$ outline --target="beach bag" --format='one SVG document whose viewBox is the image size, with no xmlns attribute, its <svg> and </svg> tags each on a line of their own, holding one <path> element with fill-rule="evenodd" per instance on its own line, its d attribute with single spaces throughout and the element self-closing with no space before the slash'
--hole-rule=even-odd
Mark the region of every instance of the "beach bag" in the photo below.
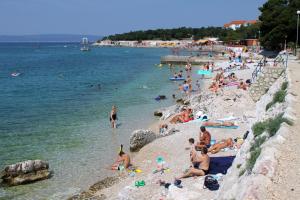
<svg viewBox="0 0 300 200">
<path fill-rule="evenodd" d="M 214 191 L 219 189 L 219 184 L 218 182 L 214 177 L 210 176 L 206 176 L 204 182 L 203 188 L 206 189 L 210 189 L 208 190 Z"/>
</svg>

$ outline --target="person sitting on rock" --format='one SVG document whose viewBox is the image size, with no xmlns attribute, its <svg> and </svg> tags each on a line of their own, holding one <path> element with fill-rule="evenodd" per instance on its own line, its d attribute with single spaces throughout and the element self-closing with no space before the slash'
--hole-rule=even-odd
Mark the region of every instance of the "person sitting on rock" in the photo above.
<svg viewBox="0 0 300 200">
<path fill-rule="evenodd" d="M 202 148 L 204 147 L 209 148 L 210 146 L 211 139 L 211 135 L 206 129 L 204 126 L 201 126 L 200 129 L 199 137 L 199 141 L 196 146 L 196 148 Z"/>
<path fill-rule="evenodd" d="M 222 150 L 222 149 L 227 148 L 232 148 L 234 146 L 234 142 L 233 142 L 232 138 L 228 138 L 228 139 L 223 140 L 215 144 L 208 149 L 208 153 L 209 152 L 213 154 L 215 154 Z"/>
<path fill-rule="evenodd" d="M 206 147 L 202 147 L 204 148 L 201 148 L 201 153 L 200 155 L 196 155 L 196 158 L 192 158 L 197 162 L 192 163 L 194 164 L 187 170 L 188 171 L 181 176 L 174 179 L 178 180 L 184 178 L 190 177 L 193 176 L 203 176 L 207 175 L 209 171 L 210 161 L 210 157 L 207 155 L 208 151 Z"/>
<path fill-rule="evenodd" d="M 121 145 L 119 154 L 118 155 L 117 161 L 112 165 L 111 169 L 114 170 L 120 170 L 120 171 L 124 169 L 126 169 L 131 166 L 130 160 L 130 156 L 123 151 L 123 145 Z"/>
</svg>

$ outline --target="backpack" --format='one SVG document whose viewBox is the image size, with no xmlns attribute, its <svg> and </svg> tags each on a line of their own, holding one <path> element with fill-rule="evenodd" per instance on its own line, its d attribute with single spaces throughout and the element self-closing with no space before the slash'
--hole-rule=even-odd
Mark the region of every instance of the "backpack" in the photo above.
<svg viewBox="0 0 300 200">
<path fill-rule="evenodd" d="M 214 177 L 210 176 L 206 176 L 204 182 L 203 188 L 206 189 L 206 188 L 212 191 L 218 190 L 219 188 L 219 184 L 218 182 Z"/>
</svg>

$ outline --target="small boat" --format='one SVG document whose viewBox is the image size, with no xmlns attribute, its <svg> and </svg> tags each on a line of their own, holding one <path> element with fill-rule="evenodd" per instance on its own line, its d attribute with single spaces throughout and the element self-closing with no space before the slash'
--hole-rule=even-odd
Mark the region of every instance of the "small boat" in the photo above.
<svg viewBox="0 0 300 200">
<path fill-rule="evenodd" d="M 12 75 L 10 76 L 16 77 L 20 75 L 22 73 L 15 72 L 10 74 Z"/>
<path fill-rule="evenodd" d="M 82 38 L 81 46 L 82 44 L 82 46 L 80 50 L 83 51 L 90 51 L 88 38 L 87 37 L 83 37 L 85 38 Z"/>
</svg>

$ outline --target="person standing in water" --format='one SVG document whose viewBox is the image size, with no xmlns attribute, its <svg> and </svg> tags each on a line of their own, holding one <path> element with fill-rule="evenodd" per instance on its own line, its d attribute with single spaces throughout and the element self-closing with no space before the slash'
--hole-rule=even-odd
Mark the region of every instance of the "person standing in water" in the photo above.
<svg viewBox="0 0 300 200">
<path fill-rule="evenodd" d="M 110 120 L 112 129 L 113 128 L 117 128 L 116 122 L 117 118 L 117 111 L 116 106 L 113 105 L 112 108 L 110 115 Z"/>
</svg>

